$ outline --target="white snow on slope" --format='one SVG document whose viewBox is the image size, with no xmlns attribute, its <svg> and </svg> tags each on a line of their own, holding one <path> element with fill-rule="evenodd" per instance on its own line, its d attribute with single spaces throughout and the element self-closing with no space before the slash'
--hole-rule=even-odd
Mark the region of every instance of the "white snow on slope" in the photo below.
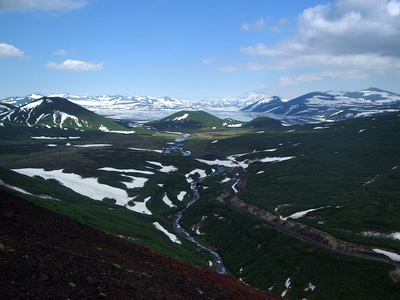
<svg viewBox="0 0 400 300">
<path fill-rule="evenodd" d="M 152 175 L 155 173 L 151 171 L 147 171 L 132 169 L 118 169 L 110 167 L 103 167 L 98 169 L 99 170 L 108 171 L 112 171 L 122 173 L 139 173 L 148 175 Z"/>
<path fill-rule="evenodd" d="M 142 188 L 148 180 L 148 178 L 139 177 L 124 175 L 123 176 L 131 179 L 131 182 L 121 182 L 129 189 Z"/>
<path fill-rule="evenodd" d="M 176 167 L 171 165 L 169 166 L 165 166 L 161 164 L 163 163 L 152 161 L 148 161 L 146 162 L 160 167 L 162 168 L 157 170 L 160 172 L 167 173 L 178 171 L 178 167 L 177 169 Z"/>
<path fill-rule="evenodd" d="M 129 209 L 137 212 L 151 215 L 151 212 L 147 208 L 143 202 L 134 202 L 134 206 L 130 207 L 127 203 L 133 199 L 128 196 L 125 190 L 117 188 L 104 184 L 100 184 L 97 178 L 84 178 L 79 175 L 72 173 L 63 173 L 62 169 L 58 170 L 46 171 L 40 168 L 25 168 L 21 169 L 13 169 L 11 170 L 30 177 L 39 176 L 45 179 L 53 179 L 61 183 L 61 184 L 77 193 L 88 197 L 92 199 L 101 201 L 105 198 L 115 199 L 117 205 L 125 206 Z"/>
<path fill-rule="evenodd" d="M 103 125 L 102 124 L 99 128 L 100 131 L 111 133 L 129 134 L 133 134 L 136 132 L 132 130 L 130 131 L 123 131 L 109 130 L 108 128 Z"/>
<path fill-rule="evenodd" d="M 132 147 L 128 148 L 129 150 L 142 151 L 148 151 L 152 152 L 161 153 L 164 151 L 162 150 L 157 150 L 149 149 L 137 148 Z"/>
<path fill-rule="evenodd" d="M 297 219 L 303 217 L 310 212 L 322 209 L 325 207 L 318 207 L 320 208 L 311 209 L 303 211 L 298 212 L 291 215 L 287 217 L 280 217 L 281 220 L 286 220 L 290 218 L 293 219 Z"/>
<path fill-rule="evenodd" d="M 373 249 L 374 252 L 382 254 L 388 257 L 392 260 L 395 261 L 399 261 L 400 263 L 400 255 L 395 253 L 379 249 Z"/>
<path fill-rule="evenodd" d="M 181 242 L 177 237 L 177 236 L 169 232 L 164 228 L 157 222 L 154 222 L 153 224 L 156 228 L 157 229 L 164 233 L 166 235 L 167 235 L 170 240 L 175 243 L 180 244 L 181 244 Z"/>
<path fill-rule="evenodd" d="M 114 145 L 111 144 L 84 144 L 80 145 L 75 145 L 72 147 L 84 148 L 99 147 L 109 147 Z"/>
<path fill-rule="evenodd" d="M 177 195 L 177 199 L 180 201 L 182 201 L 187 193 L 188 192 L 182 191 Z"/>
<path fill-rule="evenodd" d="M 188 183 L 192 183 L 194 181 L 191 177 L 191 175 L 195 175 L 196 173 L 199 174 L 200 178 L 203 178 L 207 176 L 206 171 L 201 169 L 197 169 L 193 170 L 189 173 L 185 175 L 185 177 Z"/>
<path fill-rule="evenodd" d="M 162 199 L 164 203 L 168 206 L 172 208 L 175 207 L 176 207 L 168 197 L 166 193 L 165 192 L 163 199 Z"/>
<path fill-rule="evenodd" d="M 190 116 L 188 115 L 190 114 L 186 113 L 185 114 L 179 117 L 174 118 L 173 121 L 178 121 L 186 119 Z"/>
</svg>

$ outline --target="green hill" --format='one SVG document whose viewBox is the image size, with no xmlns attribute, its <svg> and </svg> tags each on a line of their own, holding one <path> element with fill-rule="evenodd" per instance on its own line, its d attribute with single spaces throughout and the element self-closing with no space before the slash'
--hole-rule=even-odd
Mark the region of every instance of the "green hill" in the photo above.
<svg viewBox="0 0 400 300">
<path fill-rule="evenodd" d="M 206 112 L 202 111 L 180 111 L 160 120 L 148 123 L 151 126 L 159 130 L 184 129 L 196 129 L 207 128 L 211 129 L 216 128 L 221 128 L 241 123 L 231 119 L 221 119 Z"/>
</svg>

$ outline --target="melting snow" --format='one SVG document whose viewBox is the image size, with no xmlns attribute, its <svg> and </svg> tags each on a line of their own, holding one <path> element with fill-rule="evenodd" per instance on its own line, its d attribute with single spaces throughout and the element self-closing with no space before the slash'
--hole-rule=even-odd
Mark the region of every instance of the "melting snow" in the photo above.
<svg viewBox="0 0 400 300">
<path fill-rule="evenodd" d="M 149 151 L 158 153 L 162 153 L 164 151 L 162 150 L 156 150 L 150 149 L 134 148 L 128 148 L 129 150 L 142 151 Z"/>
<path fill-rule="evenodd" d="M 178 171 L 178 167 L 177 169 L 176 167 L 171 165 L 169 166 L 165 166 L 158 162 L 150 161 L 148 161 L 146 162 L 160 167 L 162 168 L 158 170 L 159 172 L 168 173 Z"/>
<path fill-rule="evenodd" d="M 102 200 L 105 198 L 115 199 L 117 205 L 125 206 L 129 209 L 137 212 L 151 215 L 151 212 L 147 208 L 143 202 L 134 202 L 135 206 L 130 206 L 126 204 L 133 199 L 129 198 L 125 190 L 117 188 L 104 184 L 99 183 L 97 178 L 84 178 L 79 175 L 72 173 L 63 173 L 62 169 L 58 170 L 46 171 L 40 168 L 25 168 L 11 170 L 30 177 L 39 176 L 45 179 L 54 179 L 61 183 L 61 184 L 75 192 L 88 197 L 94 200 Z"/>
<path fill-rule="evenodd" d="M 307 284 L 309 285 L 303 290 L 307 292 L 308 291 L 314 291 L 316 287 L 317 286 L 313 285 L 311 282 Z"/>
<path fill-rule="evenodd" d="M 198 169 L 196 169 L 194 170 L 189 173 L 185 175 L 187 182 L 189 183 L 193 182 L 193 178 L 192 180 L 191 175 L 193 175 L 197 173 L 199 174 L 200 178 L 203 178 L 207 176 L 206 171 L 204 170 Z"/>
<path fill-rule="evenodd" d="M 177 195 L 177 199 L 180 201 L 182 201 L 187 193 L 188 192 L 182 191 Z"/>
<path fill-rule="evenodd" d="M 285 296 L 287 293 L 290 287 L 291 281 L 291 280 L 292 279 L 288 278 L 285 283 L 285 287 L 286 289 L 281 293 L 281 297 L 285 297 Z"/>
<path fill-rule="evenodd" d="M 186 113 L 185 114 L 179 117 L 177 117 L 174 119 L 172 120 L 175 121 L 177 120 L 178 121 L 186 119 L 190 116 L 188 115 L 190 114 Z"/>
<path fill-rule="evenodd" d="M 111 133 L 129 134 L 133 134 L 136 132 L 134 131 L 122 131 L 110 130 L 106 127 L 103 125 L 102 124 L 99 128 L 100 131 Z"/>
<path fill-rule="evenodd" d="M 180 244 L 181 244 L 181 242 L 177 237 L 177 236 L 169 232 L 164 228 L 157 222 L 154 222 L 153 224 L 155 227 L 166 235 L 167 235 L 170 240 L 175 243 Z"/>
<path fill-rule="evenodd" d="M 123 182 L 124 185 L 129 189 L 142 188 L 148 180 L 147 178 L 124 175 L 124 177 L 130 178 L 131 180 L 131 182 Z"/>
<path fill-rule="evenodd" d="M 382 250 L 378 249 L 373 249 L 374 252 L 382 254 L 390 258 L 391 260 L 398 261 L 400 262 L 400 255 L 392 252 Z"/>
<path fill-rule="evenodd" d="M 321 207 L 319 208 L 311 209 L 295 213 L 287 217 L 281 217 L 280 216 L 281 220 L 286 220 L 290 218 L 295 219 L 297 219 L 303 217 L 310 212 L 322 209 L 325 207 Z"/>
<path fill-rule="evenodd" d="M 123 173 L 139 173 L 148 175 L 152 175 L 155 173 L 151 171 L 145 171 L 133 169 L 118 169 L 110 167 L 103 167 L 98 169 L 98 170 L 109 171 L 111 171 Z"/>
<path fill-rule="evenodd" d="M 176 207 L 168 197 L 166 193 L 165 192 L 163 199 L 162 199 L 164 203 L 168 206 L 172 208 L 175 207 Z"/>
<path fill-rule="evenodd" d="M 83 148 L 98 147 L 109 147 L 114 145 L 111 144 L 84 144 L 80 145 L 74 145 L 73 147 Z"/>
</svg>

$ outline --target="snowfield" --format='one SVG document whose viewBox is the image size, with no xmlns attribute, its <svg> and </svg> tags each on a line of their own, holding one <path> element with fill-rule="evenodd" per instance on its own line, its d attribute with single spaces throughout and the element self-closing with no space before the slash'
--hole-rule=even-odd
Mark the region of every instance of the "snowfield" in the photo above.
<svg viewBox="0 0 400 300">
<path fill-rule="evenodd" d="M 39 176 L 45 179 L 53 179 L 57 181 L 61 184 L 77 193 L 95 200 L 101 201 L 105 198 L 115 199 L 117 205 L 124 206 L 136 212 L 151 215 L 151 213 L 147 208 L 143 202 L 134 202 L 132 200 L 135 198 L 130 198 L 125 190 L 109 186 L 109 185 L 99 183 L 97 178 L 84 178 L 79 175 L 72 173 L 63 173 L 63 169 L 49 171 L 39 168 L 24 168 L 22 169 L 12 169 L 12 171 L 31 177 Z M 131 200 L 135 205 L 131 207 L 127 204 Z"/>
</svg>

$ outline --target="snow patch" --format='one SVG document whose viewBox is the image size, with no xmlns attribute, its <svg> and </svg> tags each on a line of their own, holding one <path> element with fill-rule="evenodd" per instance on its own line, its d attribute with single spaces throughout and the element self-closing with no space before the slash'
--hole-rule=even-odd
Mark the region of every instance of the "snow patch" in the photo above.
<svg viewBox="0 0 400 300">
<path fill-rule="evenodd" d="M 388 257 L 392 260 L 395 261 L 399 261 L 400 263 L 400 255 L 395 253 L 379 249 L 373 249 L 374 252 L 382 254 Z"/>
<path fill-rule="evenodd" d="M 174 166 L 170 165 L 171 166 L 165 166 L 161 164 L 163 163 L 151 161 L 148 161 L 146 162 L 160 167 L 162 168 L 158 170 L 159 172 L 168 173 L 178 171 L 178 170 L 179 169 Z"/>
<path fill-rule="evenodd" d="M 164 203 L 168 206 L 172 208 L 175 207 L 176 207 L 168 197 L 166 193 L 165 192 L 163 199 L 162 199 Z"/>
<path fill-rule="evenodd" d="M 98 169 L 98 170 L 109 171 L 111 171 L 123 173 L 139 173 L 148 175 L 152 175 L 155 173 L 151 171 L 145 171 L 133 169 L 118 169 L 110 167 L 103 167 Z"/>
<path fill-rule="evenodd" d="M 188 115 L 190 114 L 186 113 L 185 114 L 179 117 L 174 118 L 173 121 L 180 121 L 188 118 L 190 116 Z"/>
<path fill-rule="evenodd" d="M 321 207 L 319 208 L 311 209 L 303 211 L 298 212 L 291 215 L 287 217 L 280 217 L 281 220 L 286 220 L 290 218 L 293 219 L 297 219 L 303 217 L 310 212 L 318 210 L 325 208 L 326 207 Z"/>
<path fill-rule="evenodd" d="M 182 201 L 187 193 L 188 192 L 182 191 L 177 195 L 177 199 L 180 201 Z"/>
<path fill-rule="evenodd" d="M 117 188 L 104 184 L 99 183 L 97 178 L 84 178 L 79 175 L 72 173 L 63 173 L 63 169 L 58 170 L 46 171 L 40 168 L 24 168 L 22 169 L 13 169 L 11 170 L 30 177 L 39 176 L 45 179 L 53 179 L 57 181 L 61 184 L 77 193 L 95 200 L 101 201 L 105 198 L 115 199 L 117 205 L 124 206 L 131 210 L 141 213 L 151 215 L 151 212 L 147 208 L 143 202 L 134 202 L 134 206 L 130 206 L 126 204 L 134 199 L 129 198 L 125 190 Z"/>
<path fill-rule="evenodd" d="M 177 237 L 177 236 L 169 232 L 164 228 L 157 222 L 153 222 L 155 223 L 152 223 L 155 227 L 157 229 L 164 233 L 172 242 L 179 244 L 181 244 L 181 242 Z"/>
</svg>

